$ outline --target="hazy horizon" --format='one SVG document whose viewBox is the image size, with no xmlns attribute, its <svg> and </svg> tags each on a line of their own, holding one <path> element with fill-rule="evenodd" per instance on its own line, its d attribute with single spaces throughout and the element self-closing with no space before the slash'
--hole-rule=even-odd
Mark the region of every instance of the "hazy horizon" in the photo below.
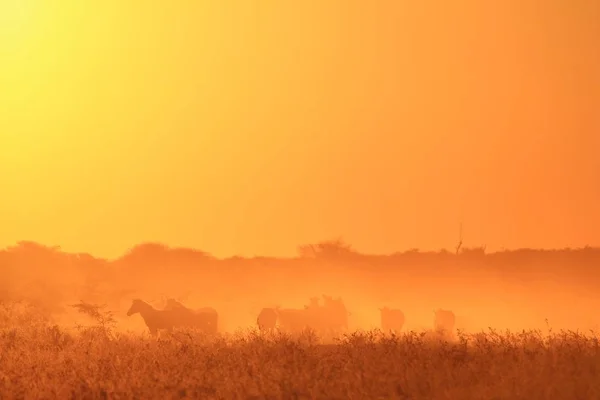
<svg viewBox="0 0 600 400">
<path fill-rule="evenodd" d="M 67 254 L 86 254 L 98 259 L 114 261 L 128 255 L 134 250 L 148 246 L 161 247 L 167 250 L 188 250 L 201 253 L 216 259 L 224 260 L 237 257 L 246 258 L 260 257 L 267 258 L 279 258 L 284 259 L 288 258 L 307 257 L 300 254 L 300 248 L 306 246 L 312 246 L 316 248 L 320 245 L 330 245 L 348 249 L 351 254 L 363 256 L 392 256 L 400 254 L 417 252 L 422 254 L 447 252 L 452 255 L 458 255 L 466 251 L 475 251 L 487 255 L 526 251 L 537 252 L 559 252 L 563 251 L 572 252 L 591 250 L 600 250 L 600 246 L 590 246 L 550 248 L 529 248 L 525 247 L 511 248 L 490 249 L 486 246 L 472 246 L 462 243 L 457 251 L 457 244 L 437 249 L 407 248 L 401 248 L 385 253 L 367 253 L 340 238 L 326 239 L 297 245 L 294 252 L 284 255 L 262 254 L 257 253 L 241 254 L 216 255 L 208 249 L 199 247 L 178 246 L 167 243 L 154 241 L 136 243 L 128 247 L 121 253 L 113 257 L 107 257 L 91 252 L 66 249 L 59 244 L 51 243 L 42 243 L 31 240 L 19 240 L 14 243 L 0 247 L 0 251 L 7 251 L 18 248 L 22 244 L 38 246 L 48 249 L 55 249 Z"/>
<path fill-rule="evenodd" d="M 576 0 L 572 3 L 519 1 L 489 3 L 312 1 L 289 3 L 180 2 L 167 5 L 114 2 L 44 4 L 33 0 L 0 3 L 0 34 L 0 247 L 25 239 L 115 259 L 137 242 L 158 242 L 204 250 L 216 256 L 293 256 L 297 245 L 341 236 L 361 252 L 383 254 L 405 249 L 438 250 L 455 246 L 461 221 L 466 247 L 509 248 L 551 248 L 600 246 L 600 114 L 596 108 L 600 102 L 600 1 Z"/>
</svg>

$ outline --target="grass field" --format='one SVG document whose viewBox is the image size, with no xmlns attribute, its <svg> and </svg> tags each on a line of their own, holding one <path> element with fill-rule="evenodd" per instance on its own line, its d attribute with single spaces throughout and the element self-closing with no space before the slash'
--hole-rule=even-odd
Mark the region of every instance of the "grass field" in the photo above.
<svg viewBox="0 0 600 400">
<path fill-rule="evenodd" d="M 209 338 L 191 331 L 179 331 L 158 338 L 113 332 L 110 326 L 96 326 L 67 331 L 31 314 L 12 315 L 9 319 L 5 313 L 0 328 L 0 399 L 106 399 L 164 399 L 183 398 L 216 399 L 529 399 L 600 399 L 600 349 L 597 335 L 571 332 L 522 332 L 518 334 L 489 332 L 458 336 L 454 341 L 444 341 L 430 335 L 409 333 L 397 337 L 385 336 L 377 332 L 355 333 L 341 338 L 337 344 L 321 345 L 311 334 L 292 339 L 283 335 L 264 337 L 252 332 Z"/>
</svg>

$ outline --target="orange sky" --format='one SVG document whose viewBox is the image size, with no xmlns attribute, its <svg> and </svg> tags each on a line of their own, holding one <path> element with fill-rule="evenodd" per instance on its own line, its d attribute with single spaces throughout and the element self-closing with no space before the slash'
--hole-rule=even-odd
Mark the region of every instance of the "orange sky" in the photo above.
<svg viewBox="0 0 600 400">
<path fill-rule="evenodd" d="M 297 245 L 340 236 L 363 252 L 390 252 L 409 248 L 434 249 L 454 246 L 463 220 L 465 245 L 499 248 L 600 245 L 600 45 L 600 3 L 594 0 L 550 1 L 316 1 L 290 2 L 179 1 L 175 2 L 2 0 L 0 10 L 0 247 L 25 239 L 114 258 L 136 243 L 149 240 L 199 248 L 217 255 L 293 254 Z"/>
</svg>

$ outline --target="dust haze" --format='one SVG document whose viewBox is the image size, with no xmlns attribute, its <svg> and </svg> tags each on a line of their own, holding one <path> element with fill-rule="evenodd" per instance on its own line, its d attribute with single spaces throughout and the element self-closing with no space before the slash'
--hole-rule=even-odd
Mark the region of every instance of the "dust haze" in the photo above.
<svg viewBox="0 0 600 400">
<path fill-rule="evenodd" d="M 166 299 L 173 298 L 191 308 L 212 307 L 219 312 L 219 332 L 229 332 L 256 327 L 256 318 L 263 307 L 301 308 L 309 303 L 309 298 L 325 295 L 341 297 L 350 313 L 348 330 L 369 330 L 381 327 L 379 307 L 399 308 L 407 316 L 403 331 L 432 329 L 433 310 L 440 308 L 454 311 L 456 318 L 456 328 L 468 332 L 477 332 L 490 328 L 515 331 L 534 329 L 596 330 L 599 319 L 596 312 L 600 304 L 594 293 L 600 282 L 600 272 L 595 268 L 600 262 L 600 249 L 592 248 L 552 250 L 525 249 L 488 253 L 482 248 L 469 248 L 424 252 L 415 249 L 387 255 L 361 254 L 339 239 L 298 247 L 298 256 L 293 258 L 254 257 L 250 258 L 235 257 L 219 259 L 197 249 L 173 248 L 157 243 L 144 243 L 133 247 L 121 257 L 113 260 L 100 259 L 88 254 L 71 254 L 54 247 L 31 242 L 21 242 L 0 252 L 0 264 L 3 278 L 0 282 L 0 301 L 8 303 L 23 302 L 37 308 L 65 329 L 92 322 L 70 306 L 81 301 L 106 306 L 115 316 L 118 331 L 143 333 L 147 329 L 140 315 L 125 316 L 133 298 L 140 298 L 158 308 L 164 308 Z"/>
</svg>

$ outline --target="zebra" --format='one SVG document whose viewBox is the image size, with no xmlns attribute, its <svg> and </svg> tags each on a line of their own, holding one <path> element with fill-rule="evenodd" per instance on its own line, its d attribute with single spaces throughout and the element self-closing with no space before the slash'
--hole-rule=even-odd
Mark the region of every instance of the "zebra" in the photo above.
<svg viewBox="0 0 600 400">
<path fill-rule="evenodd" d="M 337 332 L 342 331 L 348 330 L 348 321 L 351 314 L 347 309 L 342 299 L 339 296 L 336 300 L 332 296 L 323 295 L 324 303 L 324 307 L 327 312 L 327 315 L 330 320 L 330 325 L 332 330 Z"/>
<path fill-rule="evenodd" d="M 261 332 L 272 332 L 276 328 L 278 317 L 278 313 L 276 309 L 272 308 L 263 308 L 260 312 L 257 318 L 257 323 L 258 327 Z"/>
<path fill-rule="evenodd" d="M 173 313 L 178 323 L 178 326 L 195 328 L 199 328 L 206 333 L 212 334 L 216 334 L 218 330 L 218 313 L 214 308 L 206 307 L 194 310 L 188 308 L 181 303 L 171 298 L 169 298 L 164 310 L 169 311 Z"/>
<path fill-rule="evenodd" d="M 139 313 L 143 319 L 150 332 L 153 336 L 157 335 L 159 330 L 163 330 L 172 331 L 173 327 L 177 325 L 177 315 L 170 310 L 157 310 L 149 304 L 140 299 L 134 299 L 131 306 L 127 312 L 127 316 L 131 316 L 135 314 Z"/>
</svg>

